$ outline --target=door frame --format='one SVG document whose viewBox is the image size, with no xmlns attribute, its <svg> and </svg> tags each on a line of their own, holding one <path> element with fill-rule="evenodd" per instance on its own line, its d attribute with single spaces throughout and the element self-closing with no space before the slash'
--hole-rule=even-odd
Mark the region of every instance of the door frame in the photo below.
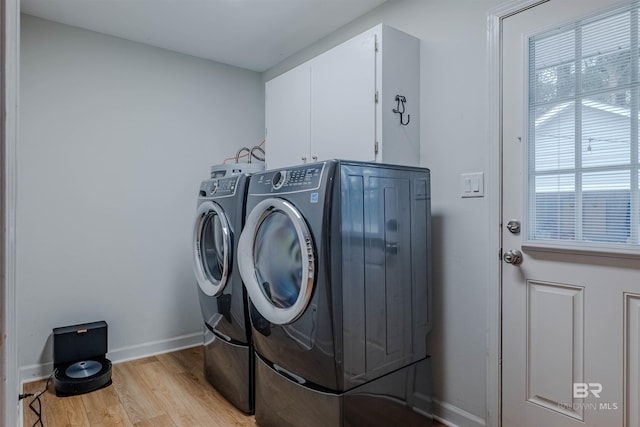
<svg viewBox="0 0 640 427">
<path fill-rule="evenodd" d="M 502 237 L 502 111 L 502 37 L 503 19 L 551 0 L 511 0 L 496 7 L 488 12 L 487 19 L 488 103 L 487 116 L 490 157 L 488 187 L 493 190 L 488 192 L 490 210 L 489 217 L 489 225 L 493 231 L 490 245 L 492 254 L 498 255 L 489 264 L 489 272 L 487 294 L 487 403 L 486 425 L 501 427 L 502 403 L 501 371 L 502 355 L 502 330 L 501 326 L 502 314 L 502 288 L 501 265 Z"/>
<path fill-rule="evenodd" d="M 20 8 L 20 0 L 0 0 L 0 12 L 2 33 L 0 34 L 1 70 L 2 76 L 0 86 L 2 101 L 0 108 L 2 120 L 0 136 L 0 183 L 3 195 L 0 201 L 0 294 L 2 301 L 0 305 L 0 373 L 4 379 L 0 383 L 0 414 L 4 414 L 0 422 L 6 426 L 20 425 L 18 398 L 19 389 L 17 339 L 15 266 L 16 254 L 15 226 L 16 222 L 16 154 L 18 135 L 19 56 Z"/>
</svg>

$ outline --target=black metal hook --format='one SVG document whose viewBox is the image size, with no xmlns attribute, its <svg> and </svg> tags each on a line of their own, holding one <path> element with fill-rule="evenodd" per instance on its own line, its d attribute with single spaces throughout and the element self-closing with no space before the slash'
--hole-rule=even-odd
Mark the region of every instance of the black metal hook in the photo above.
<svg viewBox="0 0 640 427">
<path fill-rule="evenodd" d="M 404 103 L 406 102 L 406 97 L 402 95 L 396 95 L 395 99 L 397 103 L 397 107 L 392 110 L 395 114 L 396 113 L 400 114 L 400 124 L 405 126 L 409 124 L 410 120 L 410 116 L 411 115 L 407 114 L 407 120 L 405 124 L 403 121 L 403 116 L 405 112 L 405 107 Z"/>
</svg>

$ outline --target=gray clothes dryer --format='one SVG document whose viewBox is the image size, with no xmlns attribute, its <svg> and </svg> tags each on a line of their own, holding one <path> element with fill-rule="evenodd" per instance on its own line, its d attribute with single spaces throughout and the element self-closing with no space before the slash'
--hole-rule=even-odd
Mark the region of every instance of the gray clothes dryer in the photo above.
<svg viewBox="0 0 640 427">
<path fill-rule="evenodd" d="M 261 427 L 328 426 L 424 426 L 430 424 L 430 363 L 426 343 L 430 325 L 430 178 L 428 169 L 333 160 L 253 174 L 247 196 L 246 219 L 238 248 L 239 266 L 249 297 L 249 306 L 256 357 L 256 421 Z"/>
<path fill-rule="evenodd" d="M 205 377 L 232 404 L 245 413 L 254 413 L 254 368 L 253 349 L 247 309 L 247 298 L 237 266 L 237 260 L 235 253 L 244 218 L 244 206 L 247 187 L 249 180 L 247 175 L 243 174 L 203 181 L 200 186 L 196 216 L 194 222 L 193 239 L 194 271 L 198 285 L 199 299 L 205 327 Z"/>
</svg>

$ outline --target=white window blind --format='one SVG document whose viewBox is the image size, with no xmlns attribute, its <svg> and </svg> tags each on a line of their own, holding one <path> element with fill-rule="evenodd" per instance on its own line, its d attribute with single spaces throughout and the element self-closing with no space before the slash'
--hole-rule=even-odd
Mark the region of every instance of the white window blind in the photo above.
<svg viewBox="0 0 640 427">
<path fill-rule="evenodd" d="M 640 93 L 639 68 L 639 13 L 636 5 L 534 36 L 529 39 L 528 192 L 528 240 L 562 244 L 568 243 L 589 246 L 616 246 L 635 250 L 640 249 L 639 234 L 640 223 L 639 150 L 638 138 Z"/>
</svg>

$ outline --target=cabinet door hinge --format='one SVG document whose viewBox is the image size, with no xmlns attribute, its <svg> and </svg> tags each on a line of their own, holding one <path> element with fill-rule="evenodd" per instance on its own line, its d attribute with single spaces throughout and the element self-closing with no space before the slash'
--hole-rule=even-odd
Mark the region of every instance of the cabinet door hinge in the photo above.
<svg viewBox="0 0 640 427">
<path fill-rule="evenodd" d="M 378 103 L 379 101 L 379 93 L 377 90 L 375 93 L 375 103 Z"/>
<path fill-rule="evenodd" d="M 374 154 L 376 154 L 377 155 L 379 151 L 379 142 L 377 141 L 375 141 L 374 148 Z"/>
<path fill-rule="evenodd" d="M 374 47 L 375 52 L 378 52 L 379 50 L 379 44 L 377 36 L 375 36 Z"/>
</svg>

